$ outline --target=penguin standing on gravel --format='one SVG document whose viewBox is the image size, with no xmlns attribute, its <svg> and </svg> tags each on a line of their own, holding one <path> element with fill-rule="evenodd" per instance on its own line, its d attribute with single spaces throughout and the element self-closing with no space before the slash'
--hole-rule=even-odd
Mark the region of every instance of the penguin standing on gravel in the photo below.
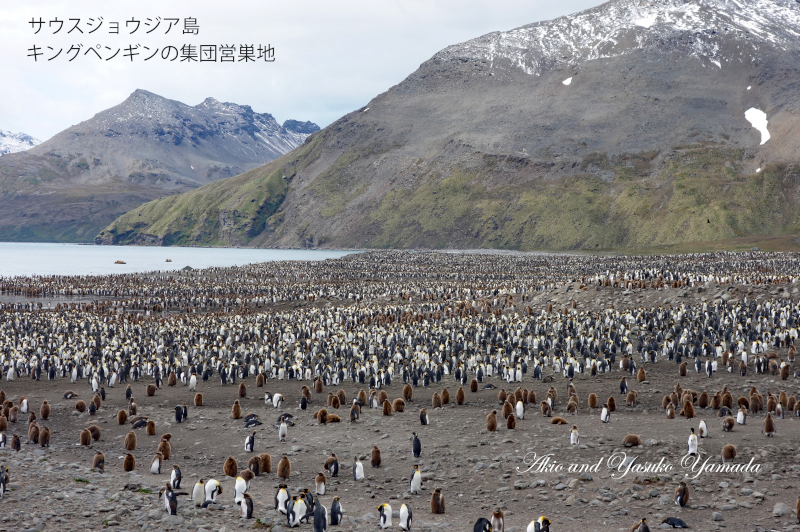
<svg viewBox="0 0 800 532">
<path fill-rule="evenodd" d="M 205 500 L 205 488 L 204 481 L 202 478 L 194 485 L 192 493 L 192 500 L 196 507 L 201 507 Z"/>
<path fill-rule="evenodd" d="M 701 420 L 699 426 L 698 431 L 700 439 L 701 438 L 708 438 L 708 434 L 709 435 L 707 426 L 704 420 Z"/>
<path fill-rule="evenodd" d="M 359 457 L 354 457 L 353 470 L 353 477 L 355 481 L 360 480 L 364 478 L 364 472 L 363 465 L 358 458 Z"/>
<path fill-rule="evenodd" d="M 421 454 L 421 443 L 417 434 L 415 432 L 411 434 L 413 434 L 413 438 L 412 447 L 413 455 L 415 458 L 419 458 Z"/>
<path fill-rule="evenodd" d="M 287 514 L 287 502 L 291 500 L 290 492 L 286 484 L 279 484 L 278 490 L 275 496 L 275 509 L 279 511 L 280 513 Z"/>
<path fill-rule="evenodd" d="M 392 510 L 390 504 L 382 504 L 378 507 L 379 513 L 379 524 L 380 528 L 384 529 L 392 527 Z"/>
<path fill-rule="evenodd" d="M 698 439 L 696 434 L 694 428 L 691 428 L 691 433 L 688 439 L 688 455 L 696 456 L 698 453 Z"/>
<path fill-rule="evenodd" d="M 241 507 L 242 513 L 242 517 L 245 519 L 249 519 L 253 518 L 253 500 L 249 494 L 244 494 L 243 498 L 239 503 Z"/>
<path fill-rule="evenodd" d="M 170 484 L 173 489 L 180 489 L 180 485 L 182 477 L 181 470 L 177 464 L 173 466 L 173 470 L 171 474 Z"/>
<path fill-rule="evenodd" d="M 421 473 L 419 469 L 419 465 L 415 465 L 410 481 L 410 493 L 414 494 L 415 493 L 420 493 L 421 491 L 422 480 Z"/>
<path fill-rule="evenodd" d="M 285 442 L 287 436 L 288 430 L 287 424 L 286 423 L 286 419 L 282 416 L 279 431 L 279 441 L 281 442 Z"/>
<path fill-rule="evenodd" d="M 327 508 L 321 504 L 318 500 L 314 507 L 314 521 L 313 519 L 314 532 L 325 532 L 327 528 L 328 514 Z"/>
<path fill-rule="evenodd" d="M 412 512 L 410 508 L 406 504 L 402 504 L 399 515 L 399 525 L 401 529 L 407 531 L 411 530 L 412 518 Z"/>
<path fill-rule="evenodd" d="M 172 488 L 171 489 L 168 483 L 167 486 L 159 491 L 159 496 L 163 498 L 166 510 L 169 515 L 177 515 L 177 498 Z"/>
<path fill-rule="evenodd" d="M 253 452 L 255 439 L 256 431 L 253 431 L 252 435 L 251 435 L 246 438 L 244 448 L 246 452 Z"/>
<path fill-rule="evenodd" d="M 577 426 L 573 426 L 570 433 L 570 445 L 578 445 L 580 442 L 580 437 L 579 432 Z"/>
<path fill-rule="evenodd" d="M 334 497 L 331 508 L 330 515 L 330 525 L 337 525 L 341 524 L 343 515 L 343 511 L 341 505 L 339 501 L 339 497 Z"/>
<path fill-rule="evenodd" d="M 601 411 L 601 422 L 606 423 L 610 422 L 610 412 L 609 407 L 607 403 L 604 403 L 603 407 Z"/>
</svg>

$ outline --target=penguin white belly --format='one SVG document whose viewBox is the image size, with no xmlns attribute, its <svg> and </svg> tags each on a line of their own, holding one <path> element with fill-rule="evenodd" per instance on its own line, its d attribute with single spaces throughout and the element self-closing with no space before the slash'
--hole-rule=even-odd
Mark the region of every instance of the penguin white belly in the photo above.
<svg viewBox="0 0 800 532">
<path fill-rule="evenodd" d="M 286 501 L 287 503 L 288 496 L 285 491 L 282 490 L 277 496 L 277 500 L 278 510 L 280 513 L 287 514 Z"/>
<path fill-rule="evenodd" d="M 412 479 L 410 483 L 410 492 L 413 493 L 419 493 L 421 490 L 421 485 L 422 481 L 421 479 L 421 475 L 419 475 L 415 474 L 412 478 Z"/>
<path fill-rule="evenodd" d="M 247 490 L 247 486 L 245 480 L 241 477 L 237 477 L 235 482 L 234 491 L 234 503 L 239 504 L 243 499 L 244 494 Z"/>
<path fill-rule="evenodd" d="M 411 526 L 411 520 L 409 514 L 408 508 L 405 504 L 401 506 L 399 517 L 399 525 L 402 530 L 410 530 Z"/>
<path fill-rule="evenodd" d="M 153 474 L 159 474 L 160 465 L 160 461 L 157 459 L 151 463 L 150 472 Z"/>
<path fill-rule="evenodd" d="M 194 486 L 192 494 L 192 500 L 196 506 L 202 506 L 205 499 L 204 484 L 196 483 Z"/>
<path fill-rule="evenodd" d="M 298 499 L 295 503 L 289 515 L 288 522 L 290 527 L 294 527 L 298 525 L 300 521 L 305 515 L 307 511 L 307 508 L 305 503 L 302 499 Z"/>
<path fill-rule="evenodd" d="M 698 448 L 698 443 L 696 439 L 697 438 L 691 438 L 688 443 L 688 453 L 693 455 L 697 454 Z"/>
<path fill-rule="evenodd" d="M 325 483 L 323 482 L 316 482 L 316 493 L 319 495 L 324 495 L 325 493 Z"/>
<path fill-rule="evenodd" d="M 741 424 L 741 425 L 745 424 L 745 417 L 742 411 L 737 414 L 737 424 Z"/>
<path fill-rule="evenodd" d="M 575 445 L 579 444 L 579 434 L 576 432 L 572 432 L 570 438 L 570 443 L 571 445 Z"/>
</svg>

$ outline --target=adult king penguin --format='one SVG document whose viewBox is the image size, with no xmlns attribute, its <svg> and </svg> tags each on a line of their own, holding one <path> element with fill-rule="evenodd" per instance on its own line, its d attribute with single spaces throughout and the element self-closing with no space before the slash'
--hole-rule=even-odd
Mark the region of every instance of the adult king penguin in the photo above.
<svg viewBox="0 0 800 532">
<path fill-rule="evenodd" d="M 359 457 L 354 457 L 353 470 L 353 477 L 355 481 L 360 480 L 364 478 L 364 470 L 363 465 L 358 458 Z"/>
<path fill-rule="evenodd" d="M 378 507 L 379 513 L 379 524 L 380 528 L 384 529 L 392 527 L 392 510 L 390 504 L 382 504 Z"/>
<path fill-rule="evenodd" d="M 399 515 L 399 525 L 401 529 L 407 531 L 411 530 L 412 518 L 412 512 L 410 508 L 406 504 L 402 504 Z"/>
<path fill-rule="evenodd" d="M 421 473 L 419 469 L 419 465 L 415 465 L 410 481 L 410 493 L 414 494 L 415 493 L 421 493 L 422 478 Z"/>
<path fill-rule="evenodd" d="M 252 435 L 251 435 L 246 438 L 244 448 L 246 452 L 253 452 L 255 439 L 256 431 L 253 431 Z"/>
<path fill-rule="evenodd" d="M 688 455 L 696 456 L 698 453 L 698 439 L 695 433 L 694 428 L 691 428 L 691 433 L 688 439 Z"/>
</svg>

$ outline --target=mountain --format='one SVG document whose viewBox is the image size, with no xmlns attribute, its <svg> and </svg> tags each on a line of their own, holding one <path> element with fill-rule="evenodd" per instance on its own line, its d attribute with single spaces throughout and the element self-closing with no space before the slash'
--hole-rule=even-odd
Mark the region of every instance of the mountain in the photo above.
<svg viewBox="0 0 800 532">
<path fill-rule="evenodd" d="M 13 153 L 27 150 L 41 143 L 42 142 L 24 133 L 15 133 L 8 131 L 0 130 L 0 156 L 10 153 Z"/>
<path fill-rule="evenodd" d="M 24 153 L 6 155 L 0 158 L 0 240 L 91 241 L 98 232 L 120 215 L 147 201 L 185 191 L 258 167 L 301 145 L 308 135 L 320 129 L 313 123 L 287 120 L 281 127 L 271 114 L 255 113 L 250 106 L 225 103 L 209 98 L 198 105 L 191 106 L 142 90 L 136 90 L 124 102 L 64 131 Z"/>
<path fill-rule="evenodd" d="M 393 247 L 549 249 L 605 249 L 638 248 L 792 233 L 800 230 L 800 61 L 800 4 L 794 0 L 615 0 L 581 13 L 486 35 L 442 50 L 396 86 L 307 139 L 304 145 L 259 169 L 176 196 L 145 204 L 115 221 L 96 238 L 98 243 L 125 243 L 326 247 Z"/>
</svg>

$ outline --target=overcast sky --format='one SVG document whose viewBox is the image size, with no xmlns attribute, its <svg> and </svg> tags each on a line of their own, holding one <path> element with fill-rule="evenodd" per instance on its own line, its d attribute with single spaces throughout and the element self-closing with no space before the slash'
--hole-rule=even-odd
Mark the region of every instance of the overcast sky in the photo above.
<svg viewBox="0 0 800 532">
<path fill-rule="evenodd" d="M 43 140 L 122 101 L 138 87 L 195 106 L 207 97 L 251 106 L 257 112 L 271 112 L 280 123 L 287 119 L 311 120 L 323 127 L 399 82 L 442 48 L 494 31 L 505 31 L 533 22 L 555 18 L 601 4 L 599 0 L 303 0 L 288 1 L 242 0 L 113 0 L 41 0 L 34 2 L 4 0 L 0 15 L 0 129 L 23 132 Z M 271 45 L 275 51 L 275 62 L 168 62 L 160 58 L 166 47 L 186 45 L 235 45 L 238 60 L 241 45 Z M 197 18 L 198 35 L 182 34 L 186 17 Z M 142 45 L 134 62 L 123 57 L 125 47 Z M 161 17 L 160 25 L 147 35 L 146 19 Z M 31 47 L 39 46 L 44 54 L 35 62 L 28 54 Z M 166 32 L 169 18 L 180 18 L 179 25 Z M 90 18 L 104 21 L 93 34 Z M 119 23 L 119 34 L 109 33 L 112 21 Z M 45 20 L 38 33 L 30 20 Z M 64 21 L 62 29 L 54 35 L 60 24 L 49 24 L 54 18 Z M 139 29 L 131 35 L 136 23 L 126 24 L 131 19 L 140 20 Z M 80 47 L 77 55 L 68 52 L 72 46 Z M 157 54 L 148 62 L 141 60 L 158 50 Z M 77 23 L 67 19 L 79 19 L 78 28 L 66 33 Z M 117 49 L 121 50 L 115 58 L 107 60 Z M 60 55 L 48 62 L 60 50 Z"/>
</svg>

